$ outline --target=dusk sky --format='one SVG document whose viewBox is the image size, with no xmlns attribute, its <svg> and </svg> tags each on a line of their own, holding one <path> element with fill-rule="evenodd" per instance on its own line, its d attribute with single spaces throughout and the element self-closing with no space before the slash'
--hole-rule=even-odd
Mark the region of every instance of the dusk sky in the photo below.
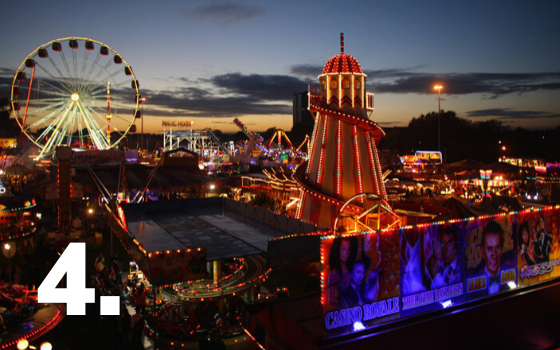
<svg viewBox="0 0 560 350">
<path fill-rule="evenodd" d="M 29 0 L 24 2 L 3 1 L 0 7 L 3 17 L 0 23 L 0 97 L 7 97 L 16 69 L 33 50 L 50 41 L 71 36 L 91 38 L 107 45 L 119 53 L 132 67 L 140 83 L 141 94 L 146 97 L 144 126 L 146 132 L 161 132 L 161 120 L 194 120 L 194 129 L 212 128 L 228 132 L 238 130 L 232 120 L 238 118 L 254 131 L 263 131 L 272 127 L 288 130 L 292 129 L 292 95 L 307 90 L 308 81 L 315 82 L 329 58 L 339 53 L 339 34 L 345 34 L 345 53 L 356 57 L 367 76 L 367 91 L 375 94 L 375 111 L 371 118 L 383 127 L 406 126 L 412 118 L 438 109 L 438 94 L 432 87 L 437 83 L 442 84 L 441 109 L 455 111 L 461 117 L 475 121 L 497 119 L 508 125 L 529 128 L 555 128 L 560 121 L 560 1 L 479 0 L 463 1 L 359 1 L 355 0 L 335 1 L 202 1 L 170 0 L 106 1 Z"/>
</svg>

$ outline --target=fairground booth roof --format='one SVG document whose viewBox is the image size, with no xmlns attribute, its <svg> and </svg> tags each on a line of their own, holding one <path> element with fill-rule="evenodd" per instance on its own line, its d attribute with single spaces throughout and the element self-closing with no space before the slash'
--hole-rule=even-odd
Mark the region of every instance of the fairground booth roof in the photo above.
<svg viewBox="0 0 560 350">
<path fill-rule="evenodd" d="M 172 250 L 190 248 L 205 248 L 208 252 L 207 259 L 210 261 L 261 254 L 267 251 L 268 240 L 272 234 L 263 233 L 228 216 L 223 215 L 221 198 L 208 198 L 171 201 L 158 201 L 135 204 L 122 203 L 127 228 L 148 252 Z"/>
</svg>

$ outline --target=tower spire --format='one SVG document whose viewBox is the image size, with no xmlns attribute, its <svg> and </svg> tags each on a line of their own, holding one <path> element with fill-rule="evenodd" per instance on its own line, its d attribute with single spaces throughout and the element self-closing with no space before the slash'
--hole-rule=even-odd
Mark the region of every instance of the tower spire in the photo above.
<svg viewBox="0 0 560 350">
<path fill-rule="evenodd" d="M 341 54 L 344 54 L 344 33 L 340 33 L 340 44 Z"/>
</svg>

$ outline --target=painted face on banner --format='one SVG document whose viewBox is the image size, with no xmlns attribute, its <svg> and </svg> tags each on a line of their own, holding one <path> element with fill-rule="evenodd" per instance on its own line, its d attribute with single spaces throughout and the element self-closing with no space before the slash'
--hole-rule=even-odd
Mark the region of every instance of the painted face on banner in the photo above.
<svg viewBox="0 0 560 350">
<path fill-rule="evenodd" d="M 364 279 L 365 273 L 365 268 L 363 263 L 356 263 L 354 266 L 352 273 L 352 280 L 354 284 L 358 286 L 361 285 Z"/>
<path fill-rule="evenodd" d="M 443 247 L 443 255 L 445 264 L 449 264 L 450 263 L 454 260 L 456 252 L 456 236 L 450 233 L 443 233 L 442 236 L 442 241 L 441 243 Z"/>
<path fill-rule="evenodd" d="M 347 240 L 342 240 L 341 244 L 340 253 L 340 260 L 345 263 L 348 259 L 350 254 L 350 242 Z"/>
<path fill-rule="evenodd" d="M 529 231 L 527 229 L 523 229 L 522 234 L 521 232 L 522 236 L 522 242 L 526 244 L 529 244 L 529 240 L 530 236 Z"/>
<path fill-rule="evenodd" d="M 488 232 L 484 239 L 484 247 L 485 261 L 486 267 L 488 271 L 492 276 L 496 276 L 500 268 L 501 261 L 502 255 L 502 248 L 501 244 L 500 233 Z"/>
<path fill-rule="evenodd" d="M 430 231 L 426 231 L 424 237 L 424 251 L 426 262 L 425 264 L 427 272 L 430 274 L 431 278 L 435 277 L 439 270 L 440 264 L 440 257 L 438 249 L 438 243 L 435 238 L 436 237 L 435 232 Z"/>
</svg>

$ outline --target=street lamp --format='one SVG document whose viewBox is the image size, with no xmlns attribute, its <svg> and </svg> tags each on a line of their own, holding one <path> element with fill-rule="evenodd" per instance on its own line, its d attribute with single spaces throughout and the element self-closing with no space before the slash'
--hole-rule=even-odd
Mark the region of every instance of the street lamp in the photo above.
<svg viewBox="0 0 560 350">
<path fill-rule="evenodd" d="M 438 90 L 438 151 L 442 152 L 441 151 L 441 147 L 440 143 L 441 137 L 441 116 L 440 99 L 442 86 L 441 85 L 438 85 L 434 86 L 434 89 Z"/>
<path fill-rule="evenodd" d="M 90 232 L 89 230 L 92 230 L 93 226 L 93 209 L 91 208 L 88 209 L 89 219 L 90 221 L 88 229 L 88 233 Z"/>
<path fill-rule="evenodd" d="M 4 255 L 8 257 L 9 263 L 8 271 L 9 273 L 9 281 L 13 280 L 12 279 L 11 270 L 11 257 L 15 254 L 11 251 L 11 247 L 9 243 L 7 243 L 4 245 L 5 253 Z"/>
<path fill-rule="evenodd" d="M 142 105 L 141 112 L 141 147 L 143 147 L 144 146 L 143 141 L 143 121 L 145 116 L 144 115 L 144 107 L 145 97 L 141 97 L 141 107 Z"/>
</svg>

